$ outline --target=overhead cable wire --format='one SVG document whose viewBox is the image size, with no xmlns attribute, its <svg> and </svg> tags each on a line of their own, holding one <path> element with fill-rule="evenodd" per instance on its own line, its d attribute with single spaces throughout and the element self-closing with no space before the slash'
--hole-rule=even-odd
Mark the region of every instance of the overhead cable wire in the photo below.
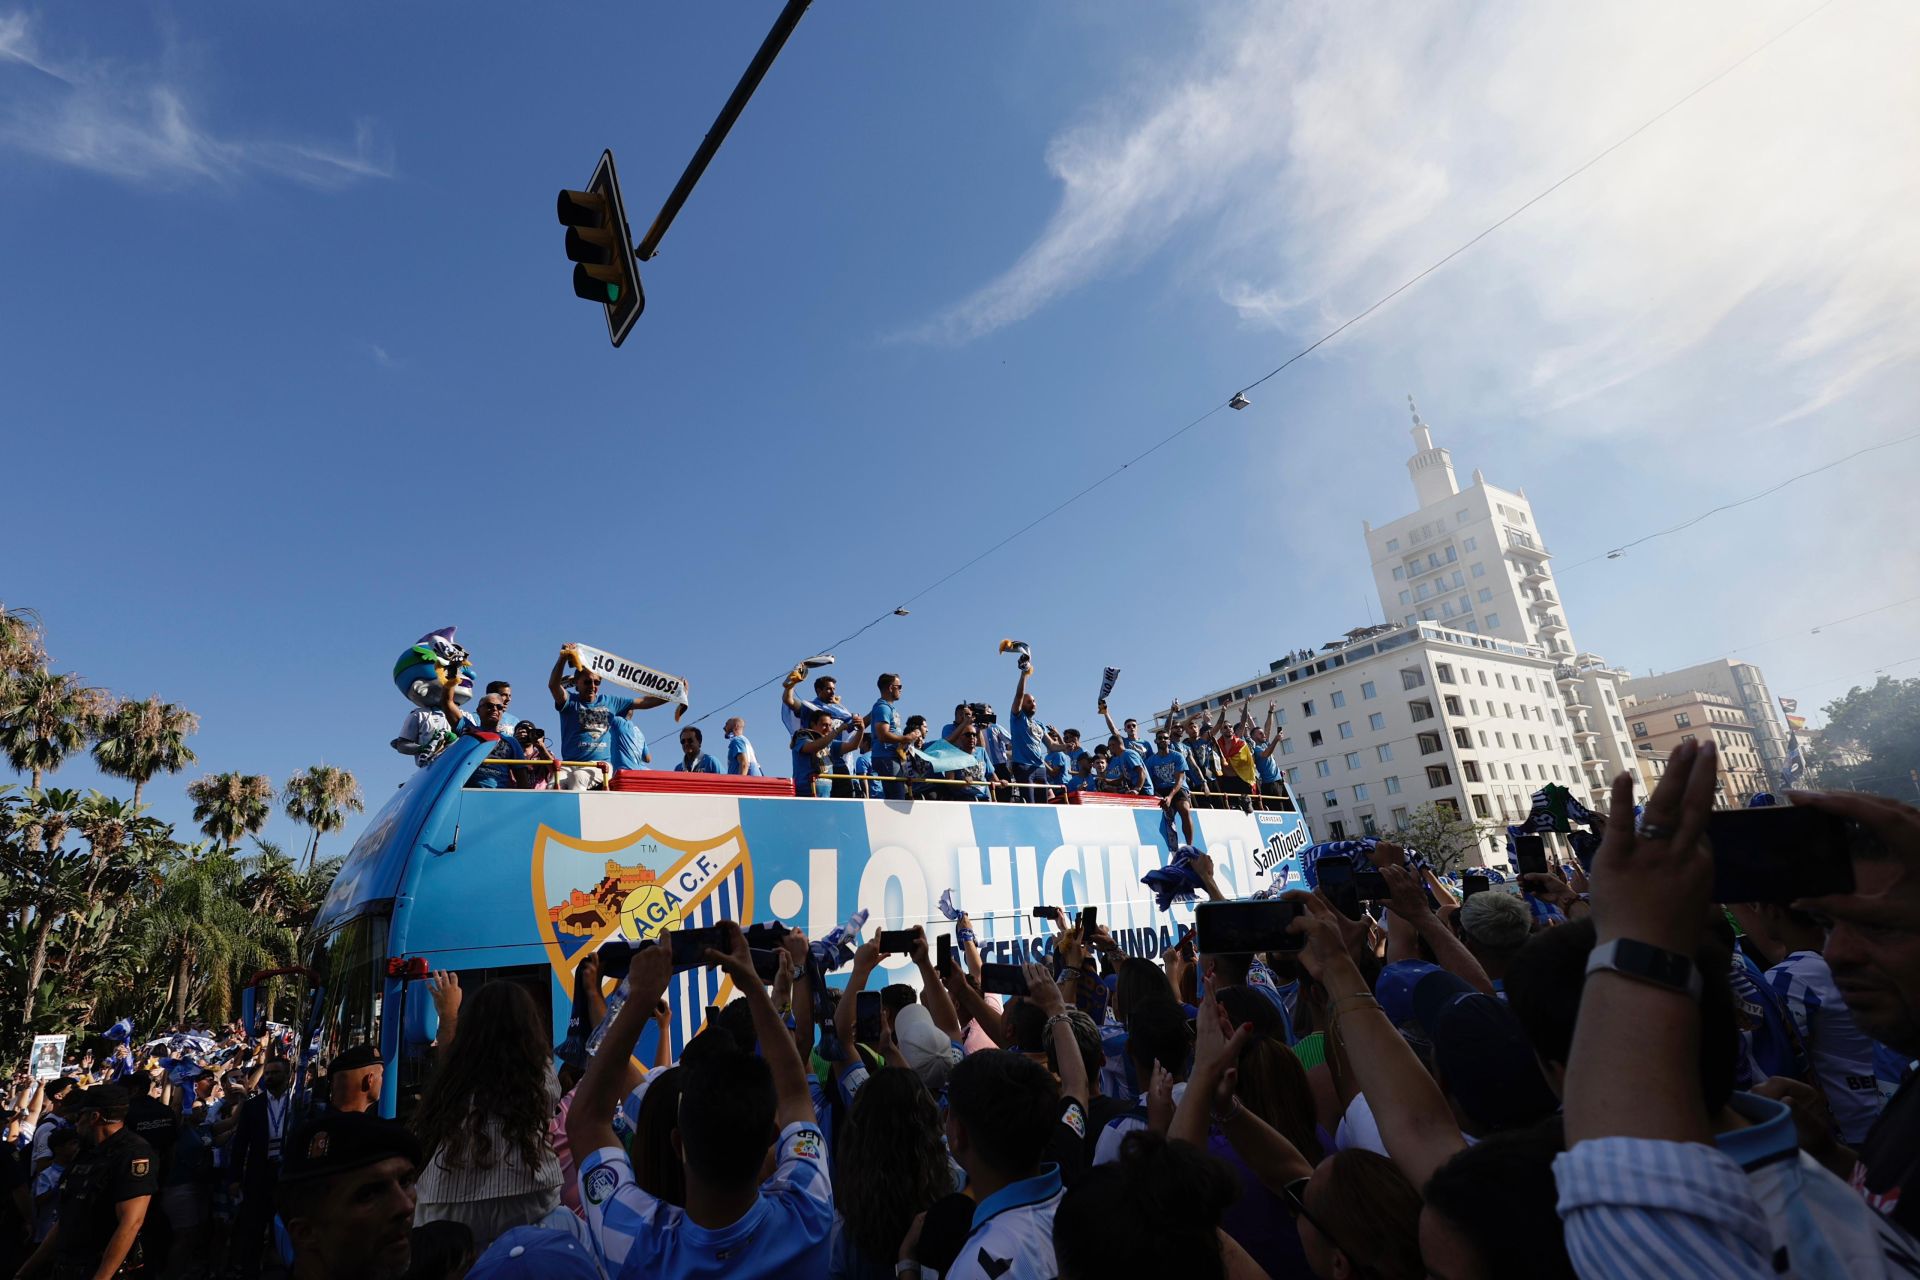
<svg viewBox="0 0 1920 1280">
<path fill-rule="evenodd" d="M 846 643 L 973 567 L 1036 527 L 1064 511 L 1239 400 L 1245 392 L 1259 386 L 1373 314 L 1602 161 L 1736 71 L 1836 2 L 1824 0 L 1813 8 L 1594 155 L 1431 264 L 1240 389 L 1227 401 L 1220 402 L 994 543 L 843 638 L 814 652 L 826 652 Z M 698 723 L 785 678 L 784 671 L 722 703 L 690 723 Z"/>
</svg>

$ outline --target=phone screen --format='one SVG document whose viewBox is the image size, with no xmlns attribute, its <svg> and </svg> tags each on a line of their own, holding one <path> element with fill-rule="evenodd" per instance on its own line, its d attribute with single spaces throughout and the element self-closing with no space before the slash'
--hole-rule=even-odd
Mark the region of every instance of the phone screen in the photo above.
<svg viewBox="0 0 1920 1280">
<path fill-rule="evenodd" d="M 1532 833 L 1523 833 L 1513 837 L 1515 867 L 1518 874 L 1546 874 L 1549 870 L 1545 849 L 1544 836 Z"/>
<path fill-rule="evenodd" d="M 625 977 L 635 950 L 632 944 L 622 937 L 609 940 L 600 947 L 597 954 L 601 975 L 605 977 Z"/>
<path fill-rule="evenodd" d="M 1361 898 L 1355 882 L 1355 874 L 1351 859 L 1343 855 L 1320 857 L 1314 864 L 1318 887 L 1335 907 L 1350 919 L 1359 920 L 1362 914 Z"/>
<path fill-rule="evenodd" d="M 1195 908 L 1194 942 L 1199 952 L 1205 954 L 1252 953 L 1270 951 L 1296 951 L 1305 948 L 1305 936 L 1289 932 L 1289 926 L 1306 910 L 1300 902 L 1285 900 L 1244 900 L 1199 903 Z"/>
<path fill-rule="evenodd" d="M 940 934 L 937 941 L 936 971 L 944 977 L 951 973 L 953 962 L 953 955 L 952 936 L 947 934 Z"/>
<path fill-rule="evenodd" d="M 1805 806 L 1775 806 L 1751 809 L 1715 810 L 1708 816 L 1707 831 L 1714 863 L 1713 901 L 1717 903 L 1754 902 L 1788 903 L 1800 898 L 1851 892 L 1854 886 L 1848 827 L 1843 818 Z"/>
<path fill-rule="evenodd" d="M 1098 906 L 1089 906 L 1081 909 L 1076 922 L 1077 926 L 1082 932 L 1083 938 L 1088 937 L 1098 924 Z"/>
<path fill-rule="evenodd" d="M 1490 887 L 1490 880 L 1487 875 L 1480 873 L 1464 873 L 1462 877 L 1463 899 L 1485 891 Z"/>
<path fill-rule="evenodd" d="M 1024 997 L 1029 994 L 1025 973 L 1019 965 L 1011 964 L 985 963 L 981 966 L 981 990 L 985 993 Z"/>
<path fill-rule="evenodd" d="M 708 962 L 702 957 L 708 948 L 720 949 L 726 945 L 721 927 L 709 927 L 673 931 L 670 935 L 672 964 L 676 971 L 701 967 Z"/>
<path fill-rule="evenodd" d="M 1381 871 L 1371 866 L 1355 867 L 1353 874 L 1353 881 L 1357 894 L 1363 901 L 1372 902 L 1387 901 L 1391 899 L 1391 893 Z"/>
<path fill-rule="evenodd" d="M 882 954 L 906 954 L 911 951 L 914 940 L 914 930 L 880 930 L 877 936 L 877 942 Z"/>
</svg>

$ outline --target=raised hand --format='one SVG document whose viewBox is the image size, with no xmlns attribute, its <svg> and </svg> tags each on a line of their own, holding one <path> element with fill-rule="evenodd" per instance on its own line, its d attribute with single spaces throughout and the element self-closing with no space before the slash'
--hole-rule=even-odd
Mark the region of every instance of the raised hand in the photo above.
<svg viewBox="0 0 1920 1280">
<path fill-rule="evenodd" d="M 1712 878 L 1712 857 L 1702 839 L 1712 804 L 1718 753 L 1714 743 L 1683 742 L 1673 753 L 1658 787 L 1647 801 L 1638 827 L 1624 820 L 1611 823 L 1595 861 L 1591 900 L 1598 942 L 1626 937 L 1685 955 L 1693 954 L 1702 932 Z M 1625 772 L 1614 780 L 1611 812 L 1624 815 L 1632 810 L 1633 783 Z"/>
</svg>

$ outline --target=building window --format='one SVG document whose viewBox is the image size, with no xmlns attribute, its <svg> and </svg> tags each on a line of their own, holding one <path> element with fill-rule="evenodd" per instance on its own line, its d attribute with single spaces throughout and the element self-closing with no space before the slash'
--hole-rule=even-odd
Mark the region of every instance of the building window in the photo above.
<svg viewBox="0 0 1920 1280">
<path fill-rule="evenodd" d="M 1339 737 L 1343 739 L 1349 739 L 1353 737 L 1353 728 L 1351 722 L 1340 722 L 1337 727 Z"/>
<path fill-rule="evenodd" d="M 1333 808 L 1337 806 L 1339 799 L 1337 791 L 1331 790 L 1323 792 L 1323 803 L 1325 808 Z"/>
<path fill-rule="evenodd" d="M 1382 743 L 1376 747 L 1376 753 L 1377 761 L 1383 763 L 1392 761 L 1392 755 L 1391 744 Z"/>
<path fill-rule="evenodd" d="M 1446 601 L 1442 603 L 1442 614 L 1444 618 L 1450 619 L 1456 614 L 1452 601 Z"/>
<path fill-rule="evenodd" d="M 1502 688 L 1506 687 L 1503 674 L 1496 672 L 1494 677 L 1496 686 Z"/>
<path fill-rule="evenodd" d="M 1390 813 L 1390 817 L 1397 831 L 1404 831 L 1408 823 L 1408 810 L 1403 807 L 1394 807 Z"/>
<path fill-rule="evenodd" d="M 1411 700 L 1408 704 L 1412 719 L 1416 723 L 1433 718 L 1433 711 L 1430 699 Z"/>
<path fill-rule="evenodd" d="M 1369 799 L 1369 789 L 1367 784 L 1355 784 L 1352 789 L 1356 802 L 1363 802 Z"/>
<path fill-rule="evenodd" d="M 1436 808 L 1444 811 L 1450 815 L 1457 818 L 1460 813 L 1458 802 L 1451 798 L 1438 798 L 1433 802 Z"/>
<path fill-rule="evenodd" d="M 1362 682 L 1361 689 L 1363 700 L 1368 700 L 1373 699 L 1376 695 L 1376 689 L 1374 683 L 1370 682 Z"/>
<path fill-rule="evenodd" d="M 1350 752 L 1345 754 L 1344 759 L 1346 766 L 1350 771 L 1357 770 L 1361 767 L 1361 760 L 1360 755 L 1356 752 Z"/>
<path fill-rule="evenodd" d="M 1604 699 L 1611 705 L 1615 700 L 1614 695 L 1610 687 L 1604 684 L 1601 686 Z"/>
<path fill-rule="evenodd" d="M 1312 717 L 1315 713 L 1315 705 L 1313 700 L 1309 699 L 1302 702 L 1302 712 L 1304 717 Z"/>
<path fill-rule="evenodd" d="M 1287 722 L 1287 714 L 1283 707 L 1275 706 L 1276 725 L 1284 727 Z"/>
<path fill-rule="evenodd" d="M 1692 742 L 1696 740 L 1696 735 L 1690 734 L 1683 734 L 1681 740 L 1684 742 Z"/>
<path fill-rule="evenodd" d="M 1445 561 L 1448 563 L 1453 563 L 1457 561 L 1457 554 L 1456 549 L 1452 546 L 1448 546 L 1445 550 Z"/>
<path fill-rule="evenodd" d="M 1476 672 L 1479 685 L 1485 687 L 1487 684 L 1486 674 L 1484 670 Z"/>
<path fill-rule="evenodd" d="M 1470 731 L 1465 728 L 1454 728 L 1453 735 L 1455 745 L 1463 749 L 1471 749 L 1473 744 Z"/>
<path fill-rule="evenodd" d="M 1397 565 L 1393 567 L 1392 574 L 1393 579 L 1397 581 L 1401 581 L 1405 580 L 1405 571 L 1403 566 Z"/>
<path fill-rule="evenodd" d="M 1385 546 L 1388 551 L 1398 551 L 1400 548 L 1400 543 L 1398 539 L 1390 539 Z"/>
<path fill-rule="evenodd" d="M 1399 603 L 1403 606 L 1411 605 L 1411 593 L 1407 590 L 1403 589 L 1398 593 L 1399 599 Z"/>
<path fill-rule="evenodd" d="M 1691 719 L 1689 714 L 1685 712 L 1679 712 L 1674 715 L 1675 726 L 1681 728 L 1690 727 L 1691 723 Z"/>
<path fill-rule="evenodd" d="M 1530 767 L 1527 763 L 1523 762 L 1520 766 L 1523 779 L 1530 780 L 1532 777 Z"/>
<path fill-rule="evenodd" d="M 1297 788 L 1300 780 L 1298 767 L 1293 767 L 1286 770 L 1286 776 L 1290 786 Z"/>
<path fill-rule="evenodd" d="M 1475 537 L 1466 537 L 1461 541 L 1461 546 L 1464 551 L 1471 553 L 1477 549 L 1477 542 Z M 1479 576 L 1477 572 L 1475 576 Z"/>
<path fill-rule="evenodd" d="M 1482 748 L 1486 748 L 1488 744 L 1487 732 L 1485 730 L 1476 731 L 1479 745 Z"/>
<path fill-rule="evenodd" d="M 1331 768 L 1329 760 L 1322 759 L 1315 762 L 1314 767 L 1316 776 L 1324 778 L 1330 776 Z"/>
<path fill-rule="evenodd" d="M 1472 760 L 1463 760 L 1462 765 L 1462 777 L 1469 782 L 1481 782 L 1482 778 L 1478 763 Z"/>
<path fill-rule="evenodd" d="M 1492 817 L 1489 804 L 1485 795 L 1478 793 L 1473 793 L 1470 798 L 1475 815 L 1480 818 L 1485 819 Z"/>
<path fill-rule="evenodd" d="M 1416 585 L 1414 591 L 1416 600 L 1423 601 L 1427 600 L 1431 594 L 1431 588 L 1424 582 Z"/>
<path fill-rule="evenodd" d="M 1452 684 L 1456 683 L 1452 667 L 1445 663 L 1439 663 L 1435 667 L 1436 677 L 1441 683 Z"/>
<path fill-rule="evenodd" d="M 1313 730 L 1309 732 L 1309 744 L 1317 747 L 1322 745 L 1323 739 L 1322 731 L 1317 730 Z"/>
<path fill-rule="evenodd" d="M 1403 689 L 1409 690 L 1425 686 L 1424 673 L 1418 668 L 1401 669 Z"/>
<path fill-rule="evenodd" d="M 1538 750 L 1538 736 L 1530 733 L 1528 737 L 1530 748 Z"/>
<path fill-rule="evenodd" d="M 1486 624 L 1489 628 L 1496 628 L 1500 626 L 1500 621 L 1498 613 L 1488 613 L 1485 620 Z"/>
<path fill-rule="evenodd" d="M 1359 815 L 1363 836 L 1378 836 L 1378 829 L 1375 817 L 1371 812 L 1366 812 Z"/>
<path fill-rule="evenodd" d="M 1510 762 L 1503 765 L 1506 779 L 1513 780 L 1514 777 L 1513 766 Z"/>
<path fill-rule="evenodd" d="M 1445 695 L 1442 701 L 1448 714 L 1455 715 L 1463 715 L 1461 699 L 1455 695 Z"/>
<path fill-rule="evenodd" d="M 1436 732 L 1426 732 L 1418 735 L 1417 739 L 1419 751 L 1421 755 L 1436 753 L 1443 749 L 1441 735 Z"/>
<path fill-rule="evenodd" d="M 1331 706 L 1336 709 L 1341 708 L 1345 706 L 1345 698 L 1343 692 L 1337 690 L 1332 692 L 1330 698 Z"/>
<path fill-rule="evenodd" d="M 1331 838 L 1335 840 L 1340 840 L 1345 838 L 1345 823 L 1341 820 L 1329 820 L 1329 827 Z"/>
<path fill-rule="evenodd" d="M 1492 597 L 1492 590 L 1485 588 L 1481 588 L 1477 594 L 1477 600 L 1481 603 L 1487 603 L 1491 601 Z"/>
<path fill-rule="evenodd" d="M 1283 737 L 1280 742 L 1281 755 L 1292 754 L 1294 747 L 1294 739 Z"/>
<path fill-rule="evenodd" d="M 1426 767 L 1427 782 L 1430 788 L 1441 788 L 1451 785 L 1451 772 L 1445 764 Z"/>
<path fill-rule="evenodd" d="M 1384 715 L 1380 713 L 1371 713 L 1368 721 L 1370 730 L 1377 731 L 1384 729 Z"/>
<path fill-rule="evenodd" d="M 1495 741 L 1497 746 L 1504 748 L 1506 744 L 1503 732 L 1495 730 L 1494 735 Z"/>
</svg>

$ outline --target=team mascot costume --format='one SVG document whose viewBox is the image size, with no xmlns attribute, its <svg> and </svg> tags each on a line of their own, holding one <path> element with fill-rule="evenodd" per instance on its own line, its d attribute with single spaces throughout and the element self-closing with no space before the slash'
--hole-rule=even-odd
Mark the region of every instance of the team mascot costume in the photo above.
<svg viewBox="0 0 1920 1280">
<path fill-rule="evenodd" d="M 447 713 L 449 688 L 455 713 L 473 697 L 472 672 L 467 652 L 454 641 L 455 627 L 449 626 L 428 633 L 400 655 L 393 668 L 394 685 L 412 706 L 400 733 L 390 744 L 396 751 L 413 757 L 417 766 L 425 766 L 456 737 L 456 725 Z"/>
</svg>

